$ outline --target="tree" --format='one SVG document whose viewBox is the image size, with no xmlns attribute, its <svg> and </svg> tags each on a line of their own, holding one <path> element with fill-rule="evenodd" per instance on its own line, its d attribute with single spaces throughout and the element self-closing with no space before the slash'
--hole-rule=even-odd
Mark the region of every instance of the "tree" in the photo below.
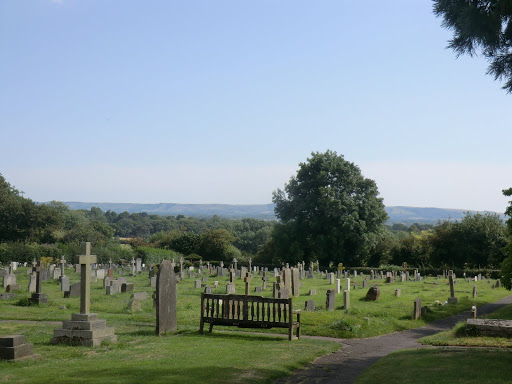
<svg viewBox="0 0 512 384">
<path fill-rule="evenodd" d="M 505 247 L 504 251 L 506 256 L 501 266 L 501 273 L 503 286 L 510 291 L 512 288 L 512 241 Z M 509 201 L 509 204 L 505 211 L 505 215 L 509 217 L 506 221 L 507 228 L 510 235 L 512 235 L 512 201 Z M 502 191 L 504 196 L 512 196 L 512 188 L 509 188 Z"/>
<path fill-rule="evenodd" d="M 493 75 L 496 80 L 505 80 L 504 88 L 508 93 L 512 93 L 512 2 L 508 0 L 434 0 L 434 6 L 433 11 L 436 16 L 443 18 L 442 26 L 453 30 L 455 36 L 449 42 L 448 47 L 454 50 L 457 56 L 464 54 L 473 56 L 480 51 L 490 63 L 487 73 Z"/>
<path fill-rule="evenodd" d="M 345 160 L 343 156 L 329 150 L 324 153 L 313 152 L 306 163 L 300 163 L 296 176 L 292 177 L 283 190 L 279 189 L 272 194 L 275 205 L 275 212 L 281 223 L 275 226 L 272 236 L 274 247 L 283 253 L 279 257 L 288 262 L 317 260 L 326 265 L 331 261 L 353 266 L 365 264 L 369 252 L 376 240 L 376 234 L 387 219 L 387 215 L 381 198 L 377 197 L 379 193 L 376 184 L 373 180 L 364 178 L 358 166 Z M 287 242 L 290 244 L 283 247 L 278 246 Z"/>
</svg>

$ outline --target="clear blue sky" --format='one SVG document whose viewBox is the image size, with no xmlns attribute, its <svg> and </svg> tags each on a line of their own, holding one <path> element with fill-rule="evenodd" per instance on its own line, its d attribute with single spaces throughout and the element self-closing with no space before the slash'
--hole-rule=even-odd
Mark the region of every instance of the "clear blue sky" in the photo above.
<svg viewBox="0 0 512 384">
<path fill-rule="evenodd" d="M 283 0 L 233 1 L 36 0 L 5 0 L 0 3 L 0 144 L 0 174 L 34 201 L 263 204 L 271 202 L 272 191 L 283 186 L 313 151 L 333 150 L 360 166 L 363 174 L 375 180 L 387 206 L 397 205 L 503 211 L 508 200 L 501 196 L 501 190 L 512 186 L 512 157 L 510 153 L 512 134 L 511 98 L 487 72 L 485 58 L 457 57 L 445 48 L 451 35 L 433 15 L 431 1 L 312 1 Z"/>
</svg>

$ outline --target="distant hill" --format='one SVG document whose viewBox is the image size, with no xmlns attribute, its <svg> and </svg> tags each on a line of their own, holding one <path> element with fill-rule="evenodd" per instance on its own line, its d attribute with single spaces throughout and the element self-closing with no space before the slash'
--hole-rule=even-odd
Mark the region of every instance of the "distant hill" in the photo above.
<svg viewBox="0 0 512 384">
<path fill-rule="evenodd" d="M 175 216 L 180 215 L 198 217 L 209 217 L 215 215 L 227 218 L 254 218 L 266 220 L 275 220 L 274 204 L 248 205 L 206 204 L 175 204 L 171 203 L 149 204 L 119 203 L 104 203 L 64 202 L 71 209 L 84 209 L 88 210 L 92 207 L 97 207 L 104 211 L 110 210 L 114 212 L 119 213 L 126 211 L 130 213 L 134 213 L 147 212 L 148 214 L 167 215 L 171 215 Z M 435 224 L 439 221 L 450 220 L 459 220 L 463 218 L 464 214 L 468 210 L 452 209 L 430 208 L 395 206 L 386 208 L 389 218 L 388 224 L 402 223 L 409 225 L 413 223 Z"/>
</svg>

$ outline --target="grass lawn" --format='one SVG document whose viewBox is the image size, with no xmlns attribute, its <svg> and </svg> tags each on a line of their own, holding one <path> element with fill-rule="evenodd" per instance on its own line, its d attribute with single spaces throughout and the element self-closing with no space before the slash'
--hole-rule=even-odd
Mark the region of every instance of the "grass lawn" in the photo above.
<svg viewBox="0 0 512 384">
<path fill-rule="evenodd" d="M 61 326 L 42 322 L 71 320 L 71 313 L 79 313 L 79 298 L 64 298 L 58 281 L 43 282 L 43 292 L 49 296 L 49 306 L 26 306 L 28 279 L 25 267 L 17 271 L 18 283 L 22 288 L 14 299 L 0 301 L 0 335 L 23 334 L 34 346 L 34 351 L 42 356 L 40 360 L 11 363 L 0 360 L 0 383 L 90 382 L 113 383 L 117 382 L 230 383 L 240 382 L 257 383 L 273 382 L 276 378 L 287 375 L 317 357 L 338 350 L 341 344 L 332 341 L 303 339 L 291 342 L 279 336 L 261 336 L 238 332 L 222 332 L 226 330 L 242 331 L 237 328 L 215 327 L 212 334 L 198 335 L 201 289 L 194 289 L 194 280 L 188 278 L 178 283 L 178 334 L 155 337 L 155 314 L 151 299 L 152 289 L 146 272 L 134 277 L 125 276 L 135 285 L 134 292 L 148 292 L 149 299 L 143 303 L 141 311 L 131 313 L 128 309 L 129 293 L 106 296 L 101 281 L 91 284 L 91 312 L 98 313 L 100 319 L 107 319 L 107 326 L 115 326 L 118 343 L 93 349 L 83 347 L 55 346 L 49 344 L 53 331 Z M 335 287 L 319 275 L 314 279 L 303 279 L 299 298 L 294 298 L 294 308 L 303 309 L 305 300 L 314 299 L 319 309 L 313 312 L 302 312 L 302 334 L 348 338 L 373 336 L 420 326 L 430 321 L 446 317 L 475 305 L 496 301 L 510 293 L 504 289 L 491 289 L 491 284 L 484 281 L 478 282 L 478 300 L 470 299 L 473 283 L 467 283 L 460 279 L 455 290 L 461 302 L 457 305 L 435 306 L 435 300 L 444 302 L 450 294 L 447 279 L 437 281 L 430 276 L 427 281 L 385 284 L 382 280 L 370 281 L 369 286 L 378 284 L 381 288 L 381 299 L 376 302 L 363 301 L 367 289 L 351 289 L 351 307 L 348 312 L 343 309 L 343 295 L 336 295 L 336 311 L 325 312 L 326 291 Z M 412 321 L 413 300 L 419 296 L 430 309 L 424 320 Z M 219 286 L 213 293 L 225 293 L 226 278 L 211 276 L 207 284 L 212 285 L 214 280 L 219 280 Z M 79 276 L 71 270 L 66 270 L 72 282 L 79 281 Z M 243 292 L 243 280 L 236 280 L 236 292 Z M 254 276 L 252 286 L 261 285 L 260 276 Z M 272 296 L 271 283 L 262 296 Z M 268 333 L 286 333 L 285 329 L 271 329 Z M 33 320 L 39 323 L 19 323 L 11 320 Z M 397 288 L 401 289 L 402 297 L 395 297 L 394 293 Z M 317 295 L 308 296 L 309 289 L 317 289 Z M 351 280 L 361 287 L 362 277 Z"/>
<path fill-rule="evenodd" d="M 488 383 L 496 384 L 507 383 L 512 383 L 512 351 L 506 350 L 482 350 L 458 351 L 438 349 L 433 350 L 419 349 L 421 350 L 395 352 L 380 360 L 357 378 L 356 384 L 372 384 L 377 383 L 381 384 L 412 383 L 418 384 L 425 383 L 475 384 Z"/>
</svg>

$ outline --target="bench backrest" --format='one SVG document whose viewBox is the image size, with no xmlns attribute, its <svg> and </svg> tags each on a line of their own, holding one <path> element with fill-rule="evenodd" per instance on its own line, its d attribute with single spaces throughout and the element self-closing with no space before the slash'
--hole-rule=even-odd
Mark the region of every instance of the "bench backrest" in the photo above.
<svg viewBox="0 0 512 384">
<path fill-rule="evenodd" d="M 263 323 L 275 326 L 288 326 L 292 320 L 292 299 L 286 299 L 270 298 L 258 296 L 234 295 L 210 294 L 202 293 L 201 300 L 201 316 L 206 321 L 223 320 L 244 323 L 248 325 L 253 324 L 259 324 Z"/>
</svg>

